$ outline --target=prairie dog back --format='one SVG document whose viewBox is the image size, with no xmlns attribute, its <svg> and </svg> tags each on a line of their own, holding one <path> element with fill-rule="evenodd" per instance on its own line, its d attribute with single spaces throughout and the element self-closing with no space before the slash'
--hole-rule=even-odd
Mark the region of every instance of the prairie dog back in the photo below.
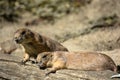
<svg viewBox="0 0 120 80">
<path fill-rule="evenodd" d="M 75 52 L 73 53 L 67 53 L 65 54 L 67 62 L 66 63 L 67 68 L 72 69 L 88 70 L 110 70 L 115 71 L 113 70 L 117 67 L 116 66 L 113 60 L 108 56 L 104 54 L 92 52 Z"/>
</svg>

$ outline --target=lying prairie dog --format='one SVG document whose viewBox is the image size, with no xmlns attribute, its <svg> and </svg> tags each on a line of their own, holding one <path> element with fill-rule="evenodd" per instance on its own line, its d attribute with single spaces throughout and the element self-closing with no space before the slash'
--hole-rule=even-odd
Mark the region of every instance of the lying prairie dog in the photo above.
<svg viewBox="0 0 120 80">
<path fill-rule="evenodd" d="M 50 68 L 50 71 L 47 72 L 46 75 L 51 74 L 49 73 L 55 72 L 60 69 L 74 69 L 92 71 L 97 71 L 108 70 L 115 71 L 116 73 L 117 69 L 116 64 L 114 62 L 110 57 L 104 54 L 95 52 L 67 52 L 61 51 L 58 51 L 54 52 L 45 52 L 38 55 L 37 58 L 38 65 L 40 68 L 41 69 L 46 68 Z"/>
</svg>

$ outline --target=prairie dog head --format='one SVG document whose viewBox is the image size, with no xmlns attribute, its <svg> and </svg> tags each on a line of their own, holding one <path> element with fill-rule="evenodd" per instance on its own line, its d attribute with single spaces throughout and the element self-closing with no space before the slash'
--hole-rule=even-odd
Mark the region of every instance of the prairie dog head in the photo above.
<svg viewBox="0 0 120 80">
<path fill-rule="evenodd" d="M 44 69 L 49 66 L 50 66 L 52 57 L 52 53 L 48 52 L 43 52 L 45 53 L 40 53 L 37 57 L 37 59 L 38 65 L 40 69 Z"/>
<path fill-rule="evenodd" d="M 14 39 L 16 43 L 21 44 L 27 43 L 31 42 L 34 36 L 33 32 L 30 30 L 26 28 L 23 28 L 19 29 L 15 32 Z"/>
</svg>

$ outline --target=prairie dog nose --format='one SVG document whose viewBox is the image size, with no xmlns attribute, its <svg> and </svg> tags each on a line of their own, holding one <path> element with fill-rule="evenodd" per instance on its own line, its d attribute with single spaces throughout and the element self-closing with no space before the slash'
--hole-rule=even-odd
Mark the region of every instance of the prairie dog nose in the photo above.
<svg viewBox="0 0 120 80">
<path fill-rule="evenodd" d="M 16 38 L 14 39 L 17 44 L 18 42 L 20 41 Z"/>
<path fill-rule="evenodd" d="M 38 63 L 36 64 L 40 67 L 39 68 L 44 70 L 45 69 L 46 69 L 45 65 L 40 63 Z"/>
<path fill-rule="evenodd" d="M 18 42 L 19 44 L 20 38 L 15 37 L 14 40 L 17 44 Z"/>
</svg>

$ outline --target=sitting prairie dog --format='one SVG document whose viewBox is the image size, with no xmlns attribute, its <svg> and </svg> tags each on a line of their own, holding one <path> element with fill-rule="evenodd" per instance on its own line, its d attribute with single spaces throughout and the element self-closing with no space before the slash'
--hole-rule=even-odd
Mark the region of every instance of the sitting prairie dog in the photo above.
<svg viewBox="0 0 120 80">
<path fill-rule="evenodd" d="M 58 42 L 46 37 L 39 34 L 30 30 L 31 29 L 24 28 L 20 28 L 22 29 L 19 29 L 15 32 L 14 39 L 16 43 L 20 44 L 23 48 L 25 53 L 24 55 L 24 59 L 22 60 L 22 64 L 25 64 L 28 60 L 29 62 L 30 57 L 36 58 L 39 53 L 43 52 L 47 52 L 60 51 L 68 51 L 67 48 L 66 48 L 62 45 L 59 43 Z"/>
<path fill-rule="evenodd" d="M 108 56 L 104 54 L 93 52 L 69 52 L 57 51 L 55 52 L 45 52 L 38 55 L 37 58 L 38 65 L 41 69 L 48 68 L 50 67 L 50 71 L 49 71 L 45 74 L 47 75 L 53 72 L 56 72 L 56 70 L 63 69 L 68 68 L 66 69 L 71 69 L 86 70 L 96 71 L 107 70 L 115 71 L 116 73 L 117 69 L 117 68 L 113 60 Z"/>
</svg>

